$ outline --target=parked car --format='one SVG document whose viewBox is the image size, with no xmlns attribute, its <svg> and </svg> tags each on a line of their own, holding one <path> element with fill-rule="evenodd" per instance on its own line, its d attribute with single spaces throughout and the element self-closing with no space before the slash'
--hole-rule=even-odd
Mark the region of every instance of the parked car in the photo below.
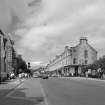
<svg viewBox="0 0 105 105">
<path fill-rule="evenodd" d="M 34 78 L 39 78 L 39 76 L 37 75 L 33 75 Z"/>
<path fill-rule="evenodd" d="M 33 76 L 35 78 L 39 78 L 39 74 L 38 73 L 34 73 Z"/>
</svg>

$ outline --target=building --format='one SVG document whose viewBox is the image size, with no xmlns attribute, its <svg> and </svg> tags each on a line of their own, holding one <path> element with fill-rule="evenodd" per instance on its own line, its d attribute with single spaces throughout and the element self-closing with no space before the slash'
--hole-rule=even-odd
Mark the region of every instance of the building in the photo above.
<svg viewBox="0 0 105 105">
<path fill-rule="evenodd" d="M 76 75 L 76 76 L 80 74 L 81 72 L 82 67 L 93 63 L 97 60 L 97 52 L 93 47 L 88 44 L 88 41 L 86 37 L 81 37 L 80 40 L 79 44 L 74 47 L 70 47 L 69 49 L 69 46 L 66 46 L 64 50 L 64 52 L 59 55 L 56 55 L 55 59 L 54 59 L 51 61 L 50 62 L 48 66 L 47 64 L 47 70 L 57 74 L 63 75 L 67 75 L 72 74 Z"/>
<path fill-rule="evenodd" d="M 13 71 L 13 62 L 14 50 L 14 46 L 13 48 L 14 43 L 12 39 L 11 41 L 11 38 L 8 34 L 4 33 L 1 29 L 0 31 L 0 79 L 2 80 L 6 78 L 7 78 L 7 74 Z"/>
<path fill-rule="evenodd" d="M 12 63 L 13 71 L 17 76 L 17 54 L 13 46 L 12 53 Z"/>
<path fill-rule="evenodd" d="M 12 39 L 11 41 L 11 39 L 8 35 L 7 37 L 7 42 L 5 46 L 6 54 L 6 59 L 7 57 L 6 62 L 6 69 L 8 73 L 12 72 L 13 70 L 13 66 L 12 65 L 13 61 L 12 56 L 13 58 L 13 46 L 14 44 Z"/>
<path fill-rule="evenodd" d="M 2 81 L 5 77 L 6 79 L 7 74 L 6 70 L 5 66 L 6 68 L 5 64 L 6 66 L 5 60 L 6 58 L 5 53 L 6 55 L 5 48 L 5 44 L 7 40 L 6 39 L 4 36 L 4 34 L 0 29 L 0 81 Z"/>
</svg>

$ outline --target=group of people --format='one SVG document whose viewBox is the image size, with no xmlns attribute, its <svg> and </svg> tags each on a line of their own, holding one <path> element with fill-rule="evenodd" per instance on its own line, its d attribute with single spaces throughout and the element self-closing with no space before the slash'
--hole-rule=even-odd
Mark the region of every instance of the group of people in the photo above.
<svg viewBox="0 0 105 105">
<path fill-rule="evenodd" d="M 32 76 L 28 73 L 19 73 L 18 76 L 20 79 L 26 78 L 30 78 Z"/>
<path fill-rule="evenodd" d="M 16 77 L 14 72 L 11 72 L 7 74 L 7 78 L 10 79 L 15 79 Z"/>
</svg>

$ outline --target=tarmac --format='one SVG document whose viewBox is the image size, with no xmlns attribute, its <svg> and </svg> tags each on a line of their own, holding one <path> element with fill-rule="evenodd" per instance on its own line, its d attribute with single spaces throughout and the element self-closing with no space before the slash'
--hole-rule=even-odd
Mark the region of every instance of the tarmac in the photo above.
<svg viewBox="0 0 105 105">
<path fill-rule="evenodd" d="M 1 90 L 0 97 L 6 96 L 5 95 L 7 94 L 20 85 L 25 79 L 19 80 L 21 79 L 17 78 L 15 79 L 7 80 L 3 82 L 0 83 L 0 92 Z M 4 91 L 2 93 L 2 90 L 6 90 Z"/>
</svg>

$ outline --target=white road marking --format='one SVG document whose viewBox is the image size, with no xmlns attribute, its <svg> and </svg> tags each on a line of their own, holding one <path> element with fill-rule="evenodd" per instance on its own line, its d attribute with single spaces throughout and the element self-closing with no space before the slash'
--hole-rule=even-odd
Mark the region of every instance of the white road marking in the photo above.
<svg viewBox="0 0 105 105">
<path fill-rule="evenodd" d="M 12 95 L 16 90 L 17 89 L 21 87 L 23 87 L 21 86 L 25 83 L 22 83 L 18 86 L 12 91 L 8 94 L 7 93 L 6 97 L 14 99 L 25 100 L 33 100 L 28 97 L 18 96 L 12 96 Z"/>
<path fill-rule="evenodd" d="M 40 83 L 41 92 L 42 92 L 44 99 L 44 101 L 46 105 L 50 105 L 48 104 L 47 98 L 45 93 L 43 87 L 42 87 L 41 83 Z M 39 81 L 40 82 L 40 81 Z M 50 104 L 51 105 L 51 104 Z"/>
<path fill-rule="evenodd" d="M 19 80 L 17 80 L 17 81 L 9 83 L 10 84 L 19 84 Z"/>
<path fill-rule="evenodd" d="M 16 90 L 16 89 L 20 88 L 23 84 L 23 83 L 18 86 L 16 88 L 6 95 L 6 97 L 14 99 L 18 99 L 27 100 L 32 100 L 27 97 L 22 97 L 18 96 L 20 97 L 16 96 L 12 96 L 12 95 Z M 39 80 L 39 84 L 40 86 L 41 92 L 44 98 L 44 101 L 45 105 L 49 105 L 47 99 L 46 95 L 45 94 L 44 90 Z M 51 105 L 51 104 L 50 103 L 50 105 Z"/>
<path fill-rule="evenodd" d="M 30 100 L 28 101 L 33 100 L 28 97 L 22 97 L 18 96 L 20 97 L 16 96 L 8 96 L 8 98 L 16 99 L 23 100 Z M 34 100 L 35 100 L 35 99 L 34 98 Z"/>
<path fill-rule="evenodd" d="M 13 97 L 11 95 L 14 93 L 16 89 L 21 87 L 23 84 L 24 83 L 21 84 L 14 89 L 5 96 L 8 97 Z"/>
</svg>

